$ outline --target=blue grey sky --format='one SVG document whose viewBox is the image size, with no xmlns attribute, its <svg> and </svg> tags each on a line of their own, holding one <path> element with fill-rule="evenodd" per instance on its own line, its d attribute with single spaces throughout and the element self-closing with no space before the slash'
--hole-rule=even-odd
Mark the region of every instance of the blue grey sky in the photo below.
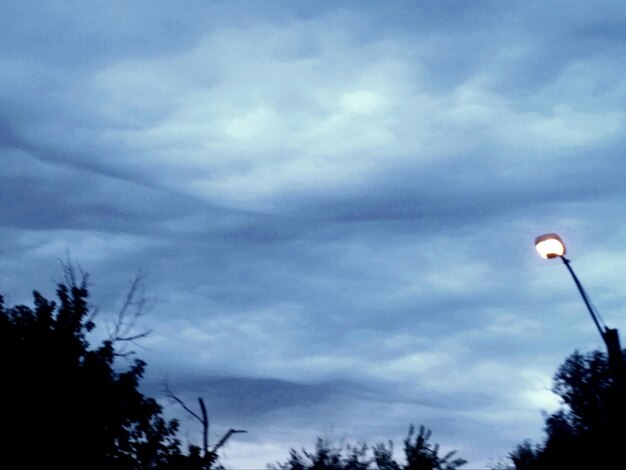
<svg viewBox="0 0 626 470">
<path fill-rule="evenodd" d="M 626 297 L 622 283 L 626 257 L 624 145 L 626 141 L 626 4 L 622 1 L 333 2 L 281 1 L 4 1 L 0 3 L 0 286 L 9 304 L 29 303 L 33 287 L 51 296 L 67 253 L 92 276 L 92 299 L 103 328 L 113 320 L 134 274 L 142 268 L 151 308 L 137 326 L 153 330 L 138 352 L 149 365 L 144 387 L 164 404 L 168 417 L 182 417 L 185 441 L 200 442 L 199 428 L 164 398 L 162 381 L 192 404 L 201 395 L 208 402 L 213 442 L 230 427 L 248 429 L 227 444 L 221 458 L 226 468 L 258 468 L 287 457 L 289 448 L 312 447 L 317 436 L 372 443 L 393 439 L 399 448 L 410 423 L 427 425 L 444 449 L 457 449 L 473 469 L 498 461 L 524 439 L 542 437 L 542 410 L 554 410 L 559 401 L 550 391 L 552 373 L 570 352 L 604 346 L 563 266 L 538 258 L 533 247 L 534 236 L 555 230 L 565 239 L 572 263 L 608 325 L 626 331 Z"/>
</svg>

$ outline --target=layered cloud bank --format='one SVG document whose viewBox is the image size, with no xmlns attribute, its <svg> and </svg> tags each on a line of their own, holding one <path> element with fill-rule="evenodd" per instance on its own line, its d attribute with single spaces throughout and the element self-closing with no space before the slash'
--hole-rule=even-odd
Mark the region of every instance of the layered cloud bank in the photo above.
<svg viewBox="0 0 626 470">
<path fill-rule="evenodd" d="M 623 152 L 625 136 L 624 4 L 614 1 L 602 5 L 480 2 L 469 5 L 360 2 L 190 2 L 174 5 L 164 2 L 50 3 L 6 2 L 0 6 L 0 256 L 0 283 L 9 303 L 28 302 L 31 287 L 52 295 L 61 259 L 68 253 L 90 273 L 102 323 L 113 315 L 135 270 L 142 266 L 153 307 L 143 321 L 154 331 L 140 352 L 150 365 L 146 386 L 158 397 L 165 378 L 185 398 L 206 397 L 216 435 L 234 425 L 250 431 L 230 443 L 222 460 L 227 467 L 256 468 L 286 456 L 289 446 L 312 446 L 317 435 L 375 442 L 402 438 L 410 422 L 431 427 L 437 440 L 479 467 L 505 456 L 515 443 L 541 435 L 541 411 L 558 405 L 550 390 L 550 376 L 568 353 L 602 346 L 563 268 L 536 258 L 531 241 L 541 232 L 559 231 L 568 244 L 573 262 L 609 326 L 624 328 L 625 301 L 619 282 L 626 260 L 621 212 L 625 201 Z M 193 423 L 184 421 L 188 439 L 198 440 Z"/>
</svg>

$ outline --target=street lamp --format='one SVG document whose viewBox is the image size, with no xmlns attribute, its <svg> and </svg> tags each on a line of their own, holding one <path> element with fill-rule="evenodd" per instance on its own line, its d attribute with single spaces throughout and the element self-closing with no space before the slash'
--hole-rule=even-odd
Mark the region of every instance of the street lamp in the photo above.
<svg viewBox="0 0 626 470">
<path fill-rule="evenodd" d="M 572 268 L 570 264 L 570 260 L 565 257 L 566 250 L 565 245 L 561 238 L 556 233 L 549 233 L 536 237 L 535 242 L 536 249 L 543 258 L 550 259 L 558 257 L 562 260 L 572 277 L 585 304 L 591 316 L 594 323 L 606 345 L 610 362 L 622 363 L 621 349 L 617 330 L 608 327 L 600 322 L 600 320 L 586 292 Z"/>
<path fill-rule="evenodd" d="M 624 379 L 622 367 L 623 363 L 622 353 L 617 329 L 609 328 L 602 323 L 586 292 L 572 268 L 568 259 L 564 256 L 566 252 L 565 244 L 557 234 L 553 233 L 549 233 L 536 237 L 535 242 L 536 249 L 542 257 L 547 259 L 560 258 L 568 269 L 589 312 L 606 346 L 608 354 L 609 366 L 614 382 L 615 389 L 617 393 L 618 419 L 619 424 L 626 423 L 626 410 L 624 410 L 622 401 L 626 391 L 626 383 Z"/>
</svg>

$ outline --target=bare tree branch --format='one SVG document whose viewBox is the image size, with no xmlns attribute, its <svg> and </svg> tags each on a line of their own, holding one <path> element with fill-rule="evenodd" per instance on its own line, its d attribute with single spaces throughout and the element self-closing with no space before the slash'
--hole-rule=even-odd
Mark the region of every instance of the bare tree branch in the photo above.
<svg viewBox="0 0 626 470">
<path fill-rule="evenodd" d="M 131 282 L 130 288 L 127 293 L 123 304 L 118 313 L 116 322 L 109 338 L 112 341 L 128 341 L 130 333 L 136 325 L 137 320 L 142 316 L 146 308 L 147 300 L 144 293 L 143 286 L 144 274 L 140 269 Z M 138 336 L 130 336 L 132 338 L 136 338 L 147 333 L 142 333 Z"/>
<path fill-rule="evenodd" d="M 203 435 L 203 448 L 204 454 L 206 457 L 208 450 L 208 434 L 209 422 L 207 413 L 205 405 L 203 400 L 200 396 L 198 399 L 201 410 L 202 415 Z"/>
<path fill-rule="evenodd" d="M 210 449 L 208 440 L 209 430 L 209 419 L 204 401 L 200 396 L 198 400 L 202 416 L 200 416 L 188 407 L 183 400 L 176 396 L 169 388 L 169 387 L 166 381 L 164 385 L 167 397 L 179 404 L 183 409 L 202 424 L 203 438 L 203 453 L 204 465 L 210 469 L 217 459 L 217 452 L 230 438 L 234 434 L 248 432 L 244 430 L 231 429 L 227 431 L 217 443 Z"/>
<path fill-rule="evenodd" d="M 187 406 L 185 402 L 175 395 L 169 388 L 168 384 L 164 383 L 166 394 L 167 397 L 171 399 L 177 403 L 187 412 L 195 418 L 202 423 L 204 423 L 203 419 Z"/>
<path fill-rule="evenodd" d="M 231 428 L 230 430 L 226 432 L 222 438 L 216 444 L 211 451 L 212 453 L 216 453 L 218 449 L 222 447 L 234 433 L 245 433 L 248 431 L 244 430 L 239 430 L 233 429 Z"/>
<path fill-rule="evenodd" d="M 144 338 L 148 336 L 152 333 L 152 330 L 146 330 L 143 332 L 132 336 L 122 337 L 124 336 L 119 336 L 114 339 L 117 341 L 124 341 L 133 342 L 137 340 L 138 339 Z"/>
<path fill-rule="evenodd" d="M 78 288 L 76 289 L 86 290 L 89 286 L 89 276 L 78 263 L 74 263 L 71 259 L 69 251 L 66 251 L 66 256 L 65 260 L 58 258 L 59 263 L 61 264 L 63 275 L 62 283 L 71 289 Z M 94 326 L 95 319 L 99 312 L 98 308 L 92 305 L 89 305 L 89 315 L 84 324 L 89 332 Z M 79 284 L 77 277 L 81 278 Z"/>
<path fill-rule="evenodd" d="M 144 276 L 142 270 L 138 270 L 135 276 L 132 280 L 122 305 L 118 312 L 116 321 L 108 336 L 108 340 L 112 343 L 121 343 L 125 345 L 131 343 L 138 347 L 142 347 L 136 341 L 151 334 L 152 330 L 145 330 L 138 333 L 133 333 L 139 318 L 143 316 L 148 307 L 148 300 L 145 295 L 143 286 Z M 134 351 L 128 352 L 124 351 L 124 345 L 116 352 L 116 356 L 127 356 L 135 353 Z"/>
</svg>

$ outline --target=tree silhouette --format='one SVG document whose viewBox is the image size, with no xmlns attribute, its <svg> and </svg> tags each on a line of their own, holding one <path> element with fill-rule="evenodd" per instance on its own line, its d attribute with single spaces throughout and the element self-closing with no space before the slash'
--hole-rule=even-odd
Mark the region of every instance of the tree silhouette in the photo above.
<svg viewBox="0 0 626 470">
<path fill-rule="evenodd" d="M 200 414 L 195 412 L 181 399 L 172 392 L 166 382 L 165 385 L 165 390 L 167 397 L 182 407 L 185 411 L 199 422 L 202 426 L 203 443 L 201 448 L 194 447 L 194 454 L 197 452 L 201 456 L 199 461 L 204 463 L 207 468 L 211 468 L 218 460 L 218 450 L 223 447 L 233 434 L 246 433 L 247 431 L 239 429 L 229 429 L 214 446 L 209 447 L 209 419 L 204 401 L 200 396 L 198 399 L 200 410 Z"/>
<path fill-rule="evenodd" d="M 413 440 L 415 429 L 411 424 L 408 435 L 404 442 L 405 444 L 405 454 L 407 462 L 404 470 L 455 470 L 467 462 L 463 459 L 459 458 L 453 459 L 457 451 L 451 451 L 441 458 L 439 455 L 439 444 L 432 446 L 428 443 L 431 435 L 431 431 L 424 428 L 424 426 L 420 426 L 419 432 Z"/>
<path fill-rule="evenodd" d="M 134 304 L 137 284 L 133 285 L 110 337 L 92 349 L 86 335 L 94 329 L 94 312 L 89 308 L 87 276 L 82 274 L 78 280 L 72 267 L 65 267 L 64 280 L 57 285 L 58 302 L 48 300 L 34 291 L 34 309 L 23 305 L 6 308 L 0 295 L 0 369 L 2 373 L 0 392 L 3 432 L 1 460 L 5 468 L 105 468 L 115 470 L 167 469 L 171 468 L 192 469 L 206 468 L 195 462 L 193 453 L 183 455 L 176 434 L 178 422 L 164 420 L 161 407 L 154 399 L 144 396 L 139 390 L 139 383 L 144 374 L 146 363 L 136 358 L 125 370 L 118 365 L 119 345 L 142 336 L 129 334 L 124 311 Z"/>
<path fill-rule="evenodd" d="M 148 332 L 134 333 L 134 325 L 145 303 L 139 292 L 139 277 L 134 280 L 116 320 L 107 337 L 93 348 L 87 337 L 94 329 L 96 312 L 88 303 L 88 277 L 84 274 L 77 276 L 72 266 L 64 266 L 64 280 L 57 284 L 57 301 L 48 300 L 36 291 L 32 292 L 34 308 L 23 305 L 6 307 L 0 294 L 0 370 L 3 376 L 0 391 L 0 413 L 3 430 L 0 442 L 0 468 L 86 468 L 114 470 L 207 470 L 218 467 L 217 452 L 233 434 L 246 431 L 231 429 L 211 448 L 208 442 L 208 417 L 203 400 L 199 397 L 200 415 L 194 412 L 170 391 L 170 396 L 200 421 L 203 427 L 203 446 L 190 446 L 184 453 L 176 436 L 178 425 L 177 420 L 166 421 L 162 415 L 162 407 L 152 398 L 144 396 L 138 388 L 147 364 L 139 358 L 120 367 L 120 357 L 129 362 L 133 352 L 126 349 L 127 345 L 145 336 Z M 412 424 L 404 444 L 407 465 L 400 465 L 393 459 L 393 443 L 379 444 L 371 449 L 366 445 L 337 447 L 319 438 L 314 452 L 292 450 L 286 463 L 269 467 L 279 470 L 456 470 L 466 462 L 462 459 L 452 459 L 454 452 L 439 457 L 439 446 L 428 443 L 431 433 L 422 426 L 417 434 Z"/>
<path fill-rule="evenodd" d="M 617 422 L 619 406 L 625 406 L 626 396 L 617 395 L 613 376 L 605 353 L 598 351 L 582 354 L 576 351 L 566 359 L 556 372 L 553 382 L 553 391 L 561 397 L 563 406 L 555 412 L 545 417 L 545 428 L 546 436 L 543 443 L 534 447 L 527 441 L 519 445 L 508 455 L 513 465 L 508 467 L 517 470 L 530 470 L 556 468 L 623 468 L 625 464 L 621 449 L 624 431 L 623 424 Z M 616 400 L 622 400 L 621 404 Z"/>
<path fill-rule="evenodd" d="M 393 459 L 393 442 L 390 440 L 386 446 L 384 443 L 379 443 L 372 448 L 372 450 L 374 457 L 374 462 L 378 470 L 400 470 L 401 466 Z"/>
<path fill-rule="evenodd" d="M 304 450 L 300 453 L 292 449 L 288 460 L 284 463 L 278 463 L 268 467 L 275 470 L 456 470 L 467 462 L 460 458 L 452 459 L 456 451 L 450 452 L 443 457 L 439 456 L 439 444 L 432 445 L 428 442 L 432 432 L 421 425 L 417 435 L 415 435 L 415 427 L 410 425 L 408 434 L 404 442 L 404 447 L 406 463 L 402 465 L 395 461 L 393 457 L 393 441 L 386 444 L 380 443 L 370 448 L 374 457 L 369 457 L 368 446 L 364 444 L 353 446 L 347 445 L 343 447 L 333 446 L 328 440 L 318 439 L 314 453 Z"/>
<path fill-rule="evenodd" d="M 534 447 L 529 440 L 525 440 L 524 442 L 518 445 L 514 451 L 510 453 L 510 458 L 514 465 L 514 468 L 518 470 L 532 470 L 536 466 L 540 451 L 540 448 Z"/>
<path fill-rule="evenodd" d="M 302 448 L 302 454 L 291 448 L 289 459 L 283 464 L 279 463 L 269 466 L 270 468 L 284 470 L 368 470 L 372 459 L 367 457 L 367 446 L 363 444 L 358 446 L 345 445 L 345 447 L 333 445 L 330 440 L 318 438 L 316 442 L 315 451 L 310 452 Z"/>
</svg>

